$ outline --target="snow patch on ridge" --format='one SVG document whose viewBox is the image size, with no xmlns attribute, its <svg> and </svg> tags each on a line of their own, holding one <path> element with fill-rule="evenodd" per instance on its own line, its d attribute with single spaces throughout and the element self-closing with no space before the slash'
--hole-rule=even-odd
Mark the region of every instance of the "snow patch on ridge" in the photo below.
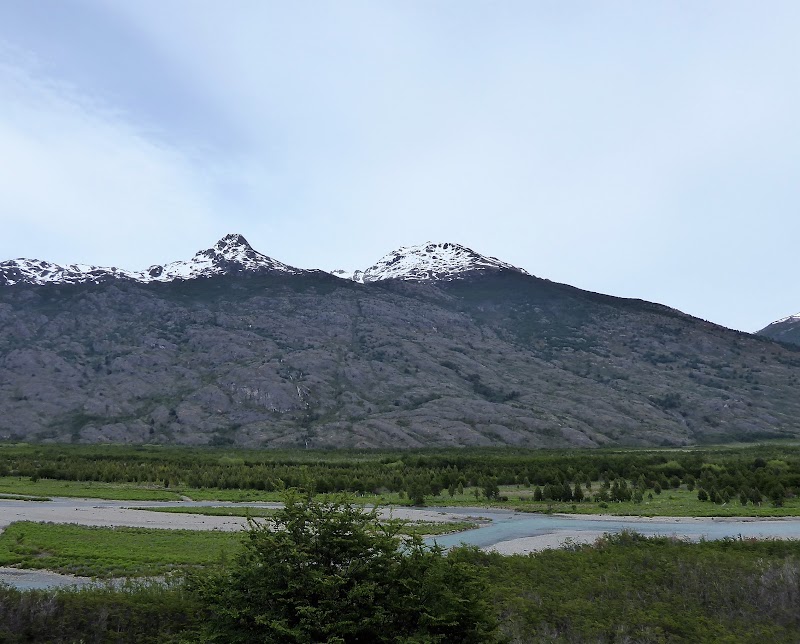
<svg viewBox="0 0 800 644">
<path fill-rule="evenodd" d="M 364 271 L 358 270 L 353 271 L 341 269 L 337 269 L 335 270 L 329 271 L 330 274 L 341 279 L 353 281 L 360 283 L 364 282 L 363 275 L 364 277 Z"/>
</svg>

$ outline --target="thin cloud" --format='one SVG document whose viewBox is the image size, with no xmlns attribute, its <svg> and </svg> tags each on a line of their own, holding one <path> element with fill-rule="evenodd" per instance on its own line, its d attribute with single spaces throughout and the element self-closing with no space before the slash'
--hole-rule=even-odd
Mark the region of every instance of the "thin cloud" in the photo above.
<svg viewBox="0 0 800 644">
<path fill-rule="evenodd" d="M 137 265 L 170 259 L 184 239 L 196 240 L 187 247 L 210 243 L 208 239 L 219 226 L 213 217 L 213 197 L 203 184 L 208 181 L 207 169 L 199 168 L 195 159 L 164 145 L 138 128 L 125 116 L 72 88 L 35 75 L 29 66 L 0 64 L 0 146 L 3 150 L 0 178 L 0 209 L 6 242 L 0 241 L 0 253 L 5 258 L 37 253 L 44 246 L 60 249 L 46 259 L 63 262 L 112 263 Z"/>
</svg>

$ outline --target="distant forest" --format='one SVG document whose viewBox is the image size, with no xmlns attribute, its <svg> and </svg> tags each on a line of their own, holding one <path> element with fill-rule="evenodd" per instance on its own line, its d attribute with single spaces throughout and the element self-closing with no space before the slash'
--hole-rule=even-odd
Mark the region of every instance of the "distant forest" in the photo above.
<svg viewBox="0 0 800 644">
<path fill-rule="evenodd" d="M 523 485 L 533 488 L 535 500 L 579 501 L 591 498 L 596 501 L 628 501 L 637 496 L 683 486 L 697 493 L 699 499 L 717 503 L 742 502 L 779 504 L 800 492 L 800 446 L 779 444 L 741 448 L 700 448 L 688 450 L 568 450 L 452 449 L 409 451 L 276 451 L 170 447 L 19 445 L 0 446 L 0 476 L 75 481 L 146 484 L 166 489 L 182 488 L 276 492 L 294 487 L 316 493 L 345 492 L 355 494 L 401 493 L 412 502 L 449 492 L 451 497 L 467 488 L 480 488 L 487 498 L 500 498 L 499 485 Z"/>
</svg>

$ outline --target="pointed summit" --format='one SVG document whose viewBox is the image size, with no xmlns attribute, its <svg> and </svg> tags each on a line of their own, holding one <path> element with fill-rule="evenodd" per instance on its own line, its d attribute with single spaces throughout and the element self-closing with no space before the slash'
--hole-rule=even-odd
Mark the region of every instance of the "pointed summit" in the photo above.
<svg viewBox="0 0 800 644">
<path fill-rule="evenodd" d="M 221 252 L 228 250 L 237 249 L 241 248 L 247 250 L 253 250 L 249 243 L 242 234 L 234 233 L 232 234 L 228 234 L 223 237 L 215 244 L 213 248 Z"/>
<path fill-rule="evenodd" d="M 187 262 L 175 262 L 163 267 L 163 274 L 158 278 L 162 280 L 181 279 L 190 279 L 196 277 L 235 273 L 253 273 L 260 274 L 272 272 L 279 272 L 292 274 L 304 272 L 302 270 L 287 265 L 254 250 L 242 234 L 226 234 L 211 248 L 197 252 L 193 258 Z"/>
<path fill-rule="evenodd" d="M 220 262 L 224 261 L 241 262 L 263 258 L 272 259 L 255 251 L 241 234 L 228 234 L 223 237 L 210 248 L 203 250 L 197 252 L 192 260 L 206 258 Z"/>
<path fill-rule="evenodd" d="M 456 243 L 447 242 L 441 243 L 430 242 L 416 246 L 402 247 L 386 255 L 375 264 L 364 271 L 361 282 L 371 282 L 390 279 L 417 281 L 456 280 L 481 272 L 507 270 L 528 274 L 524 270 L 492 257 L 483 256 L 469 248 Z"/>
</svg>

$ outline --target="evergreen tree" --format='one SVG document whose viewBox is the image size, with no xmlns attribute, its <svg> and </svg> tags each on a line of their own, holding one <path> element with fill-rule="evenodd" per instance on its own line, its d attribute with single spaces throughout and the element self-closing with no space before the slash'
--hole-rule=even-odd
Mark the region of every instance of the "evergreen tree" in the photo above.
<svg viewBox="0 0 800 644">
<path fill-rule="evenodd" d="M 411 482 L 408 491 L 408 496 L 412 505 L 417 506 L 425 506 L 425 488 L 420 480 L 415 480 Z"/>
<path fill-rule="evenodd" d="M 779 507 L 783 506 L 785 495 L 785 489 L 783 485 L 779 483 L 774 484 L 770 491 L 769 496 L 771 500 L 774 507 Z"/>
<path fill-rule="evenodd" d="M 494 500 L 498 498 L 500 492 L 496 477 L 489 477 L 484 481 L 483 488 L 484 495 L 486 496 L 487 500 Z"/>
</svg>

